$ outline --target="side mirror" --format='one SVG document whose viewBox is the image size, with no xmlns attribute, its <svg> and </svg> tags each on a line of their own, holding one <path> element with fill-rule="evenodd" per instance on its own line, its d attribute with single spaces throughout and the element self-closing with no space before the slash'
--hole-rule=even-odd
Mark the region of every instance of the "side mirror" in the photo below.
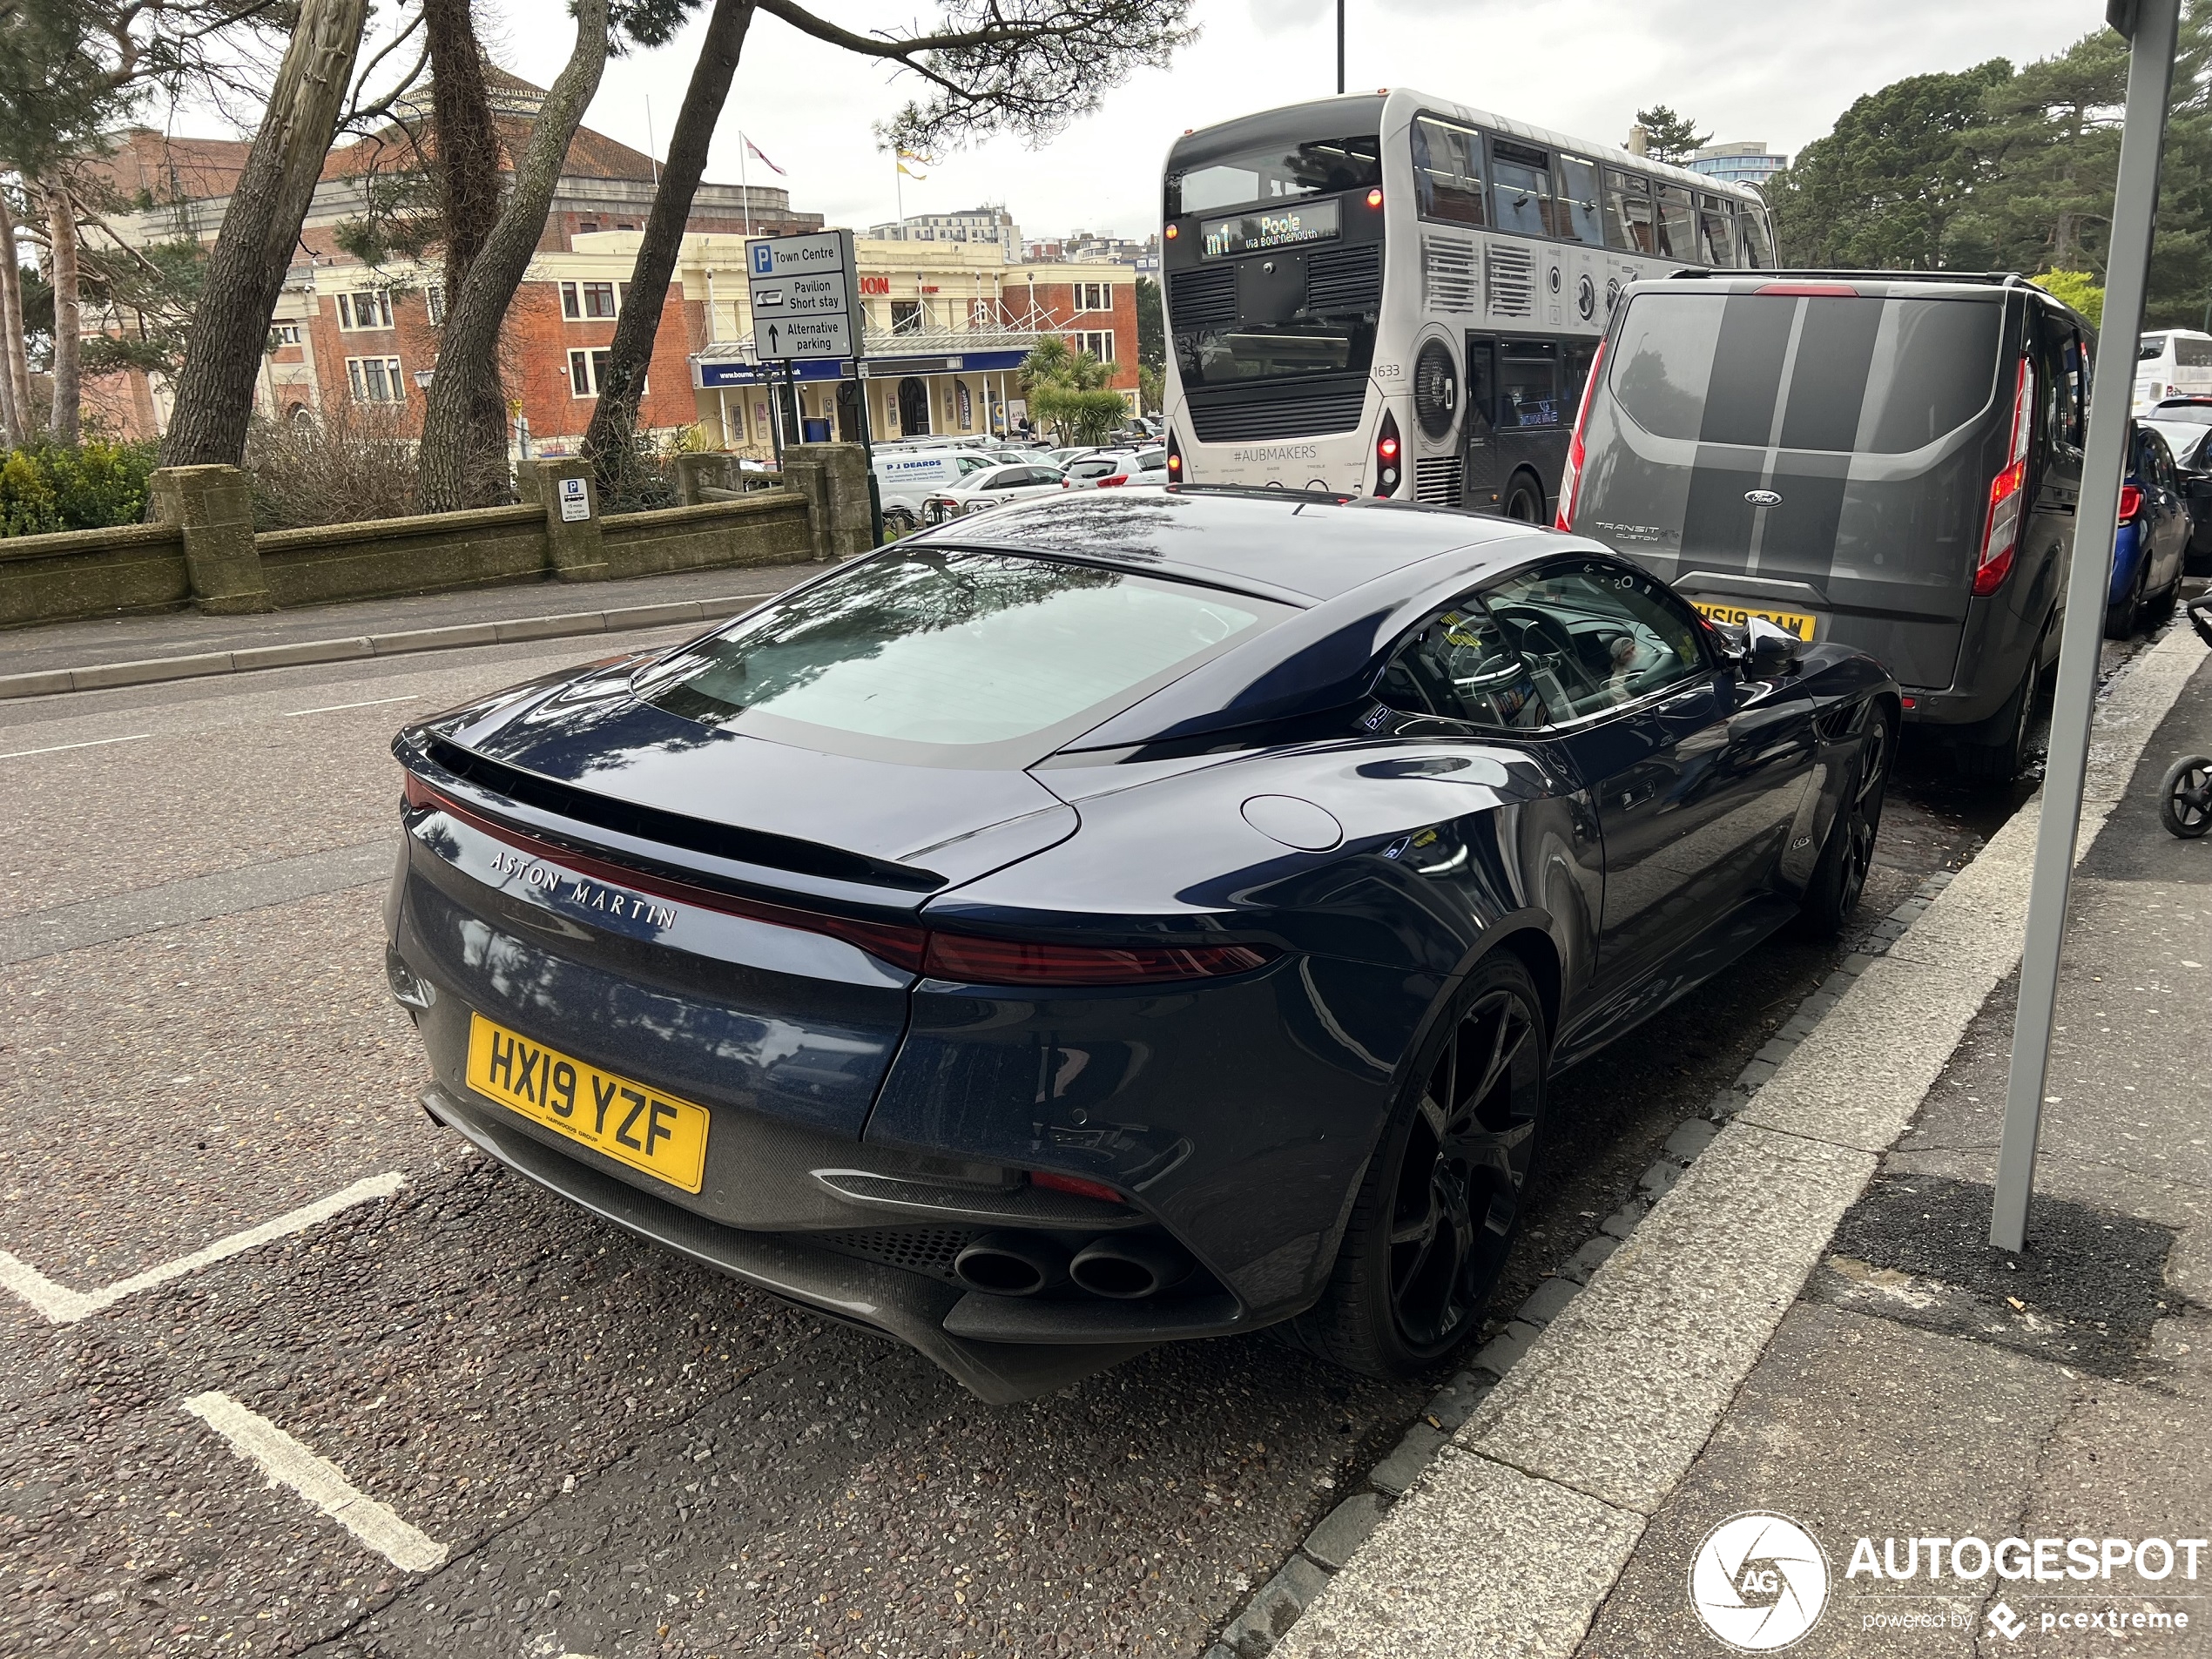
<svg viewBox="0 0 2212 1659">
<path fill-rule="evenodd" d="M 1784 674 L 1797 657 L 1800 643 L 1796 636 L 1761 617 L 1752 617 L 1744 625 L 1745 648 L 1740 668 L 1746 678 L 1764 678 Z"/>
</svg>

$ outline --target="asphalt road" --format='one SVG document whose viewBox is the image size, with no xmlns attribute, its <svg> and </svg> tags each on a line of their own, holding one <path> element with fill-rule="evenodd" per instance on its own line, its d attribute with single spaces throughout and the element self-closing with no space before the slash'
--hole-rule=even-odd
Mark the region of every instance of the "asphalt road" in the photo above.
<svg viewBox="0 0 2212 1659">
<path fill-rule="evenodd" d="M 1197 1654 L 1320 1516 L 1394 1443 L 1433 1385 L 1384 1386 L 1338 1373 L 1263 1338 L 1170 1346 L 1041 1402 L 982 1407 L 914 1354 L 743 1289 L 624 1236 L 488 1164 L 416 1109 L 420 1049 L 382 983 L 380 901 L 396 833 L 389 732 L 408 717 L 632 640 L 504 646 L 0 705 L 0 1645 L 7 1654 L 445 1656 Z M 1697 1114 L 1853 942 L 1769 945 L 1612 1055 L 1557 1080 L 1554 1155 L 1501 1306 L 1507 1308 L 1618 1207 L 1677 1122 Z M 1967 794 L 1907 752 L 1860 921 L 1869 927 L 1932 871 L 1959 866 L 2017 800 Z M 322 1506 L 269 1478 L 195 1408 L 216 1392 L 273 1425 Z M 381 1176 L 402 1183 L 310 1226 L 197 1266 L 179 1259 Z"/>
</svg>

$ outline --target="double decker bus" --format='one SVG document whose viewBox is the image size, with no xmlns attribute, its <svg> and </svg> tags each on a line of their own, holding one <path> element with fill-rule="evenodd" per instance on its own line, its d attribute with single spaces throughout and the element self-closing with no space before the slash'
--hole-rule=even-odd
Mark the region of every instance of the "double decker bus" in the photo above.
<svg viewBox="0 0 2212 1659">
<path fill-rule="evenodd" d="M 1325 489 L 1476 508 L 1534 523 L 1550 521 L 1582 383 L 1618 294 L 1630 282 L 1689 268 L 1772 267 L 1771 222 L 1757 192 L 1406 89 L 1288 105 L 1187 133 L 1171 148 L 1163 179 L 1163 264 L 1170 478 L 1183 482 Z"/>
</svg>

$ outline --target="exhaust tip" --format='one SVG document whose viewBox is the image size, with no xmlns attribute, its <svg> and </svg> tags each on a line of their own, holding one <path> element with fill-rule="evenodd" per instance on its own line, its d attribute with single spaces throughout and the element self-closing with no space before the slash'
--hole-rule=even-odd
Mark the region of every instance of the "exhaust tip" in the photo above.
<svg viewBox="0 0 2212 1659">
<path fill-rule="evenodd" d="M 953 1264 L 955 1276 L 971 1289 L 995 1295 L 1021 1297 L 1035 1295 L 1062 1282 L 1067 1272 L 1067 1253 L 1049 1239 L 1008 1232 L 993 1232 L 971 1241 L 956 1257 Z"/>
<path fill-rule="evenodd" d="M 1165 1239 L 1136 1238 L 1127 1240 L 1101 1240 L 1088 1246 L 1069 1264 L 1069 1277 L 1084 1291 L 1107 1299 L 1125 1300 L 1143 1299 L 1173 1287 L 1190 1272 L 1193 1260 L 1180 1247 Z"/>
</svg>

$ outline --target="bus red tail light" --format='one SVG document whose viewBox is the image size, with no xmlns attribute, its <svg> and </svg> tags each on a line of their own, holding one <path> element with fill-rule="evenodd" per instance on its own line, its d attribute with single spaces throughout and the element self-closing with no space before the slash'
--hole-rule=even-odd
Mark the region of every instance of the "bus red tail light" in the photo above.
<svg viewBox="0 0 2212 1659">
<path fill-rule="evenodd" d="M 1370 189 L 1366 197 L 1366 204 L 1371 209 L 1381 209 L 1384 200 L 1384 194 L 1379 187 Z"/>
<path fill-rule="evenodd" d="M 1401 442 L 1394 415 L 1386 410 L 1378 435 L 1375 446 L 1376 477 L 1373 493 L 1377 497 L 1390 497 L 1397 493 L 1401 476 Z"/>
<path fill-rule="evenodd" d="M 2019 362 L 2007 462 L 1990 483 L 1985 535 L 1970 590 L 1975 597 L 1989 597 L 2001 587 L 2013 564 L 2025 505 L 2028 472 L 2027 455 L 2032 433 L 2036 382 L 2031 361 L 2023 354 Z"/>
<path fill-rule="evenodd" d="M 2144 492 L 2140 486 L 2125 483 L 2121 489 L 2117 518 L 2118 524 L 2125 525 L 2135 518 L 2141 509 Z"/>
<path fill-rule="evenodd" d="M 1184 481 L 1184 460 L 1174 428 L 1169 428 L 1167 442 L 1166 468 L 1169 483 L 1178 483 Z"/>
<path fill-rule="evenodd" d="M 1576 496 L 1586 455 L 1585 439 L 1590 407 L 1602 373 L 1604 341 L 1601 341 L 1586 376 L 1568 456 L 1562 473 L 1554 527 L 1563 531 L 1571 531 Z"/>
</svg>

